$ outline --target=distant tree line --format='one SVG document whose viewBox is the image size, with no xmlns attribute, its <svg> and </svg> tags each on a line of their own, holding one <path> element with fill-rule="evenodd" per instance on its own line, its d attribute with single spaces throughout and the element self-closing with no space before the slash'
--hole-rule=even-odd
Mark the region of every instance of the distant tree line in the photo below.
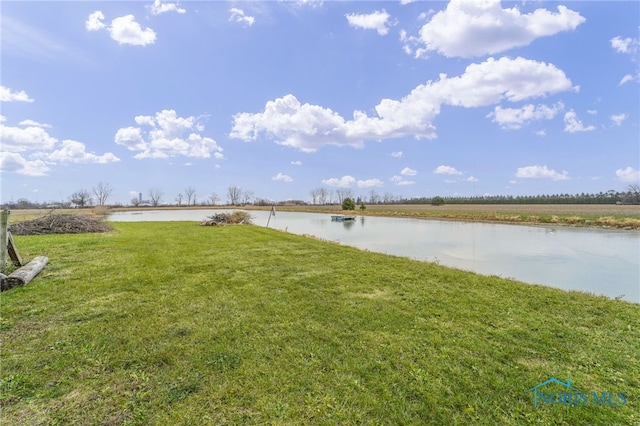
<svg viewBox="0 0 640 426">
<path fill-rule="evenodd" d="M 339 188 L 334 191 L 320 187 L 311 191 L 309 200 L 293 200 L 277 201 L 255 197 L 253 192 L 234 185 L 227 187 L 226 205 L 234 206 L 251 205 L 263 206 L 278 205 L 342 205 L 347 198 L 356 205 L 373 204 L 429 204 L 434 205 L 455 204 L 640 204 L 640 185 L 632 184 L 624 191 L 611 190 L 597 193 L 562 194 L 523 196 L 502 195 L 431 197 L 402 198 L 387 192 L 380 196 L 374 189 L 366 195 L 355 196 L 350 188 Z M 66 199 L 60 201 L 36 202 L 23 198 L 5 203 L 2 207 L 12 209 L 60 208 L 103 206 L 117 207 L 122 205 L 117 203 L 107 204 L 113 190 L 109 184 L 100 183 L 90 190 L 80 189 L 74 192 Z M 215 192 L 199 201 L 194 187 L 187 187 L 183 193 L 179 193 L 171 203 L 163 202 L 164 192 L 156 188 L 150 189 L 147 194 L 148 198 L 143 198 L 142 193 L 130 200 L 129 205 L 136 207 L 181 206 L 211 206 L 220 204 L 221 199 Z"/>
<path fill-rule="evenodd" d="M 640 204 L 640 185 L 631 185 L 628 191 L 624 192 L 619 192 L 612 190 L 595 194 L 579 193 L 581 194 L 561 194 L 528 196 L 492 195 L 463 197 L 462 196 L 442 197 L 445 204 Z M 404 204 L 432 204 L 435 197 L 424 197 L 418 198 L 405 199 L 400 202 Z"/>
</svg>

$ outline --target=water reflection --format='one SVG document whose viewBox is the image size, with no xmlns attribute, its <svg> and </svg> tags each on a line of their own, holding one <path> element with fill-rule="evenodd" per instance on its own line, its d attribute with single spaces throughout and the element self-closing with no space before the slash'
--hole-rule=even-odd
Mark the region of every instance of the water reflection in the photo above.
<svg viewBox="0 0 640 426">
<path fill-rule="evenodd" d="M 307 234 L 368 250 L 430 261 L 436 261 L 444 265 L 491 275 L 514 278 L 525 282 L 548 285 L 564 289 L 575 289 L 640 303 L 640 233 L 633 231 L 620 231 L 557 227 L 539 227 L 496 224 L 359 216 L 355 221 L 333 222 L 328 214 L 280 212 L 270 217 L 268 211 L 250 211 L 255 224 L 298 234 Z M 215 213 L 215 210 L 173 210 L 169 211 L 153 211 L 116 213 L 110 216 L 111 221 L 184 220 L 199 221 Z"/>
</svg>

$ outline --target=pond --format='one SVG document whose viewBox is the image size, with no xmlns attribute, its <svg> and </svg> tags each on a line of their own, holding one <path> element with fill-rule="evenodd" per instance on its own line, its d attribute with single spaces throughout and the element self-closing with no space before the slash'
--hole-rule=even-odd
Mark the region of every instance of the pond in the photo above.
<svg viewBox="0 0 640 426">
<path fill-rule="evenodd" d="M 371 251 L 435 262 L 443 265 L 485 274 L 517 279 L 527 283 L 540 284 L 568 290 L 579 290 L 640 303 L 640 232 L 631 231 L 542 226 L 530 226 L 449 221 L 357 216 L 355 221 L 333 222 L 329 214 L 312 213 L 278 212 L 272 217 L 268 211 L 249 211 L 255 224 L 298 234 L 306 234 Z M 199 221 L 221 210 L 147 210 L 139 212 L 122 212 L 110 214 L 109 221 Z"/>
</svg>

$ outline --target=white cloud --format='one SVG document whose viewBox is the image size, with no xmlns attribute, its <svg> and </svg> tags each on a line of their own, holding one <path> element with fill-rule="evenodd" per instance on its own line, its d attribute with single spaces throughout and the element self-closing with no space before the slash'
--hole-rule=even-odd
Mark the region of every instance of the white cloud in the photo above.
<svg viewBox="0 0 640 426">
<path fill-rule="evenodd" d="M 31 127 L 35 127 L 50 128 L 53 127 L 49 124 L 44 123 L 40 123 L 30 119 L 27 119 L 20 122 L 19 125 L 24 126 Z"/>
<path fill-rule="evenodd" d="M 22 152 L 32 150 L 47 150 L 52 148 L 57 143 L 57 139 L 51 137 L 42 127 L 29 127 L 23 128 L 6 126 L 0 124 L 0 143 L 3 151 L 14 152 Z"/>
<path fill-rule="evenodd" d="M 611 119 L 614 125 L 619 126 L 629 117 L 628 114 L 623 113 L 621 114 L 611 115 L 610 119 Z"/>
<path fill-rule="evenodd" d="M 403 154 L 403 152 L 401 151 L 395 151 L 397 152 L 392 152 L 390 155 L 395 158 L 402 158 Z"/>
<path fill-rule="evenodd" d="M 406 176 L 413 176 L 417 175 L 418 172 L 415 170 L 408 167 L 404 167 L 400 173 L 400 174 Z"/>
<path fill-rule="evenodd" d="M 355 28 L 372 29 L 376 30 L 378 34 L 383 36 L 388 34 L 389 29 L 387 26 L 390 16 L 384 9 L 381 11 L 376 11 L 370 14 L 346 14 L 345 16 L 350 26 Z"/>
<path fill-rule="evenodd" d="M 391 182 L 398 186 L 404 186 L 411 185 L 415 184 L 415 181 L 405 180 L 402 176 L 394 175 L 391 179 L 390 177 Z"/>
<path fill-rule="evenodd" d="M 572 133 L 588 131 L 592 131 L 595 130 L 595 126 L 591 125 L 585 127 L 582 122 L 582 121 L 578 119 L 577 114 L 572 109 L 566 113 L 564 117 L 565 127 L 564 131 L 567 132 Z"/>
<path fill-rule="evenodd" d="M 400 4 L 402 5 L 406 5 L 414 2 L 418 0 L 400 0 Z"/>
<path fill-rule="evenodd" d="M 353 111 L 353 120 L 346 120 L 331 109 L 309 104 L 303 104 L 292 94 L 267 102 L 264 111 L 259 113 L 240 113 L 235 115 L 230 137 L 247 141 L 256 140 L 261 133 L 282 145 L 293 147 L 306 152 L 313 152 L 328 144 L 343 146 L 362 147 L 366 140 L 379 140 L 409 136 L 432 139 L 437 137 L 433 121 L 440 112 L 441 105 L 449 105 L 469 108 L 491 105 L 505 100 L 515 102 L 571 90 L 577 90 L 563 72 L 553 65 L 521 58 L 512 59 L 504 57 L 499 59 L 490 58 L 481 63 L 469 65 L 461 76 L 451 78 L 441 73 L 439 80 L 419 85 L 401 100 L 383 99 L 374 109 L 377 116 L 369 116 L 363 111 Z"/>
<path fill-rule="evenodd" d="M 103 22 L 105 17 L 102 11 L 98 10 L 90 14 L 88 18 L 85 23 L 85 27 L 87 31 L 97 31 L 106 28 L 106 26 Z"/>
<path fill-rule="evenodd" d="M 155 43 L 156 37 L 156 33 L 150 28 L 143 29 L 140 24 L 136 22 L 134 15 L 128 15 L 116 18 L 112 20 L 110 26 L 105 25 L 102 21 L 105 19 L 104 15 L 101 11 L 97 11 L 90 14 L 85 24 L 87 31 L 96 31 L 104 29 L 110 33 L 111 38 L 120 44 L 124 44 L 140 46 L 144 46 Z"/>
<path fill-rule="evenodd" d="M 0 102 L 34 102 L 34 100 L 28 96 L 28 94 L 23 90 L 18 92 L 14 92 L 10 89 L 4 86 L 0 86 Z"/>
<path fill-rule="evenodd" d="M 540 130 L 539 130 L 533 133 L 535 134 L 535 135 L 543 137 L 546 136 L 546 130 L 542 129 Z"/>
<path fill-rule="evenodd" d="M 289 182 L 293 181 L 293 179 L 289 176 L 285 174 L 281 173 L 276 174 L 278 175 L 272 177 L 272 180 L 276 181 Z"/>
<path fill-rule="evenodd" d="M 33 160 L 33 161 L 24 159 L 20 154 L 11 152 L 0 152 L 0 171 L 7 173 L 15 173 L 24 175 L 37 177 L 40 176 L 45 176 L 50 169 L 42 160 Z"/>
<path fill-rule="evenodd" d="M 35 156 L 49 162 L 60 163 L 64 164 L 68 163 L 85 164 L 89 163 L 98 164 L 106 164 L 121 161 L 115 155 L 109 152 L 102 155 L 97 155 L 91 152 L 86 152 L 86 145 L 80 142 L 71 140 L 63 140 L 61 148 L 49 153 L 40 152 L 35 154 Z"/>
<path fill-rule="evenodd" d="M 472 176 L 471 176 L 466 179 L 464 179 L 468 182 L 478 182 L 478 179 Z"/>
<path fill-rule="evenodd" d="M 231 8 L 230 11 L 231 14 L 228 21 L 232 22 L 241 23 L 241 24 L 250 26 L 255 23 L 255 19 L 253 16 L 249 16 L 244 13 L 244 11 L 238 8 Z"/>
<path fill-rule="evenodd" d="M 5 122 L 7 120 L 5 116 L 1 115 L 0 116 L 0 123 Z"/>
<path fill-rule="evenodd" d="M 322 183 L 326 185 L 331 186 L 345 188 L 350 186 L 356 183 L 356 179 L 350 175 L 346 175 L 341 178 L 333 178 L 322 180 Z"/>
<path fill-rule="evenodd" d="M 435 174 L 457 175 L 462 175 L 463 173 L 457 170 L 453 167 L 444 165 L 440 165 L 432 172 Z"/>
<path fill-rule="evenodd" d="M 637 170 L 631 167 L 628 167 L 624 169 L 620 169 L 616 170 L 616 175 L 620 181 L 627 182 L 636 182 L 640 181 L 640 170 Z"/>
<path fill-rule="evenodd" d="M 622 37 L 616 36 L 610 40 L 611 46 L 616 52 L 634 55 L 638 51 L 638 47 L 640 46 L 638 39 L 633 39 L 628 37 L 623 39 Z"/>
<path fill-rule="evenodd" d="M 148 7 L 153 15 L 158 15 L 169 12 L 175 12 L 181 14 L 186 13 L 186 10 L 180 7 L 179 6 L 179 2 L 173 3 L 167 3 L 160 0 L 154 0 L 154 4 Z"/>
<path fill-rule="evenodd" d="M 143 46 L 154 43 L 156 39 L 156 33 L 150 28 L 142 29 L 139 23 L 136 22 L 134 15 L 126 15 L 112 20 L 109 30 L 112 39 L 116 41 L 120 44 L 126 44 L 139 46 Z"/>
<path fill-rule="evenodd" d="M 561 5 L 557 7 L 558 12 L 554 13 L 544 9 L 538 9 L 528 14 L 522 14 L 517 7 L 502 9 L 500 0 L 469 1 L 465 0 L 451 0 L 446 9 L 435 14 L 432 19 L 420 29 L 420 40 L 425 47 L 417 52 L 417 56 L 427 51 L 437 51 L 446 57 L 470 57 L 496 53 L 527 45 L 537 38 L 553 35 L 563 31 L 573 30 L 586 20 L 580 14 Z"/>
<path fill-rule="evenodd" d="M 144 131 L 141 127 L 128 127 L 119 129 L 115 136 L 115 143 L 126 147 L 132 151 L 139 151 L 134 158 L 165 158 L 179 156 L 203 158 L 210 158 L 212 153 L 217 158 L 223 158 L 222 150 L 213 139 L 201 135 L 196 132 L 200 125 L 195 117 L 180 118 L 174 110 L 164 110 L 152 116 L 136 116 L 135 120 L 138 125 L 150 128 Z"/>
<path fill-rule="evenodd" d="M 565 180 L 569 179 L 568 172 L 564 171 L 561 174 L 552 169 L 548 169 L 546 165 L 542 166 L 534 165 L 536 166 L 530 166 L 518 168 L 516 173 L 516 177 L 521 178 L 527 178 L 561 180 Z"/>
<path fill-rule="evenodd" d="M 383 185 L 383 183 L 380 179 L 372 178 L 374 179 L 360 180 L 357 181 L 357 185 L 359 188 L 363 188 L 378 187 Z"/>
<path fill-rule="evenodd" d="M 500 106 L 495 107 L 494 112 L 486 116 L 493 117 L 493 122 L 497 122 L 502 129 L 519 129 L 524 125 L 534 120 L 551 119 L 564 109 L 563 103 L 559 102 L 553 106 L 528 104 L 520 108 L 504 108 Z"/>
<path fill-rule="evenodd" d="M 302 166 L 303 163 L 300 161 L 292 161 L 291 164 L 294 165 L 298 166 Z"/>
<path fill-rule="evenodd" d="M 619 83 L 618 86 L 621 86 L 626 83 L 630 81 L 634 81 L 634 77 L 632 75 L 628 74 L 624 76 L 623 77 Z"/>
</svg>

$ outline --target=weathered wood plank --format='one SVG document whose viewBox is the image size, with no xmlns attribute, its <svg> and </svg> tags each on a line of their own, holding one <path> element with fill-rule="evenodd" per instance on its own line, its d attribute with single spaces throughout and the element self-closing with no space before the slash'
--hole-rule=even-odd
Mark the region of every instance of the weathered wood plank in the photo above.
<svg viewBox="0 0 640 426">
<path fill-rule="evenodd" d="M 7 249 L 9 257 L 12 261 L 15 266 L 23 266 L 23 262 L 15 244 L 11 233 L 9 230 L 8 235 L 8 240 Z"/>
<path fill-rule="evenodd" d="M 0 213 L 0 269 L 6 267 L 8 255 L 7 251 L 8 235 L 8 224 L 9 210 L 3 209 Z"/>
</svg>

